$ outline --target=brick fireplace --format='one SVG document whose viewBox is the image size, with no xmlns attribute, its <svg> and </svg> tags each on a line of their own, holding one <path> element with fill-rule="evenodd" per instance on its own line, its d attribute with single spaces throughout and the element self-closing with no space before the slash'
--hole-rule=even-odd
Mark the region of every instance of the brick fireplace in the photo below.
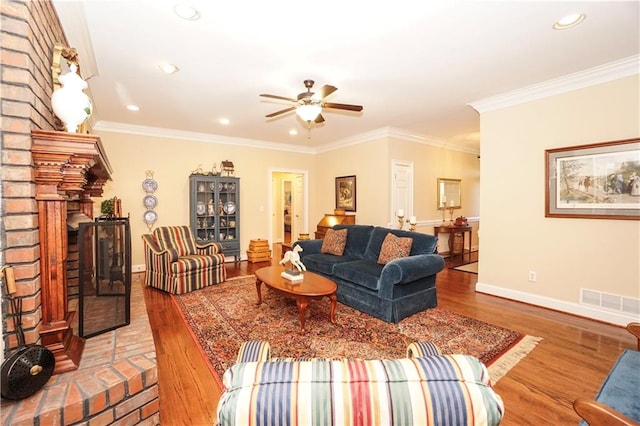
<svg viewBox="0 0 640 426">
<path fill-rule="evenodd" d="M 58 127 L 49 102 L 53 89 L 52 67 L 55 45 L 68 45 L 54 6 L 50 1 L 2 0 L 2 106 L 0 110 L 2 131 L 2 169 L 0 241 L 0 266 L 11 265 L 15 274 L 17 291 L 15 295 L 23 301 L 22 318 L 26 342 L 46 345 L 56 355 L 56 372 L 42 389 L 30 397 L 19 401 L 1 400 L 2 425 L 61 424 L 159 424 L 157 370 L 154 345 L 139 281 L 132 286 L 131 324 L 86 340 L 74 334 L 73 306 L 69 306 L 68 284 L 76 278 L 67 276 L 66 263 L 69 259 L 66 217 L 69 207 L 93 217 L 93 197 L 101 196 L 104 183 L 111 171 L 96 136 L 53 131 Z M 12 353 L 17 341 L 9 316 L 11 308 L 3 296 L 2 308 L 4 360 Z"/>
</svg>

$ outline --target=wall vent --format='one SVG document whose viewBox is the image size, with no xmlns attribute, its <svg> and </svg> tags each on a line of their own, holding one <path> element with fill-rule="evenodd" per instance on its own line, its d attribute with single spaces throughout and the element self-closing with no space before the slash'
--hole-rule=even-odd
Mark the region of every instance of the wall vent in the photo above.
<svg viewBox="0 0 640 426">
<path fill-rule="evenodd" d="M 586 289 L 581 289 L 580 300 L 580 304 L 603 308 L 609 310 L 627 313 L 637 316 L 640 315 L 640 299 L 612 294 Z"/>
<path fill-rule="evenodd" d="M 629 297 L 623 297 L 622 304 L 622 310 L 623 312 L 633 314 L 637 316 L 640 316 L 640 299 L 637 299 Z"/>
</svg>

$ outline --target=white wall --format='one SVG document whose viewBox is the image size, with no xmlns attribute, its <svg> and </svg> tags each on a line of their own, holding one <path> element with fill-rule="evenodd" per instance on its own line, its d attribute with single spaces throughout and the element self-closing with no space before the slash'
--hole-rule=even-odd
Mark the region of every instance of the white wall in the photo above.
<svg viewBox="0 0 640 426">
<path fill-rule="evenodd" d="M 640 137 L 639 77 L 636 75 L 542 99 L 481 114 L 481 185 L 482 246 L 480 261 L 478 290 L 623 325 L 637 318 L 608 311 L 591 309 L 579 304 L 580 289 L 584 288 L 632 298 L 640 298 L 640 220 L 622 220 L 545 218 L 545 149 Z M 528 270 L 537 272 L 537 283 L 528 282 Z"/>
</svg>

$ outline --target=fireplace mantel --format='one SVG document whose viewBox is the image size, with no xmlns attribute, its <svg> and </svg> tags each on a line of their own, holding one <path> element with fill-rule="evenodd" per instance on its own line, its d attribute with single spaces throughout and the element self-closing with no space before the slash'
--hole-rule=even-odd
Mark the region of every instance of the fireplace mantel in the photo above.
<svg viewBox="0 0 640 426">
<path fill-rule="evenodd" d="M 78 369 L 85 341 L 73 333 L 70 323 L 75 313 L 68 311 L 66 262 L 68 249 L 67 230 L 67 200 L 78 198 L 85 201 L 91 197 L 101 196 L 104 184 L 111 179 L 112 170 L 103 148 L 99 136 L 55 131 L 32 130 L 32 156 L 35 168 L 36 196 L 38 207 L 42 303 L 42 325 L 40 332 L 42 344 L 52 351 L 56 359 L 55 374 Z M 92 209 L 85 209 L 84 213 L 92 217 Z"/>
</svg>

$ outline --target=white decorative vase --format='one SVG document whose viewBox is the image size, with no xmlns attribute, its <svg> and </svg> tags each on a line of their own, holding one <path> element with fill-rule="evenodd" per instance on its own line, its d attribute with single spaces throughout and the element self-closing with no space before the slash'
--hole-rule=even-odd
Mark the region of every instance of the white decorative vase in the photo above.
<svg viewBox="0 0 640 426">
<path fill-rule="evenodd" d="M 61 88 L 55 90 L 51 97 L 52 107 L 54 112 L 66 126 L 67 132 L 76 133 L 78 126 L 84 122 L 91 114 L 92 110 L 92 106 L 90 98 L 82 91 L 88 87 L 86 82 L 77 74 L 77 66 L 71 63 L 69 72 L 60 76 L 59 80 L 62 86 Z"/>
</svg>

